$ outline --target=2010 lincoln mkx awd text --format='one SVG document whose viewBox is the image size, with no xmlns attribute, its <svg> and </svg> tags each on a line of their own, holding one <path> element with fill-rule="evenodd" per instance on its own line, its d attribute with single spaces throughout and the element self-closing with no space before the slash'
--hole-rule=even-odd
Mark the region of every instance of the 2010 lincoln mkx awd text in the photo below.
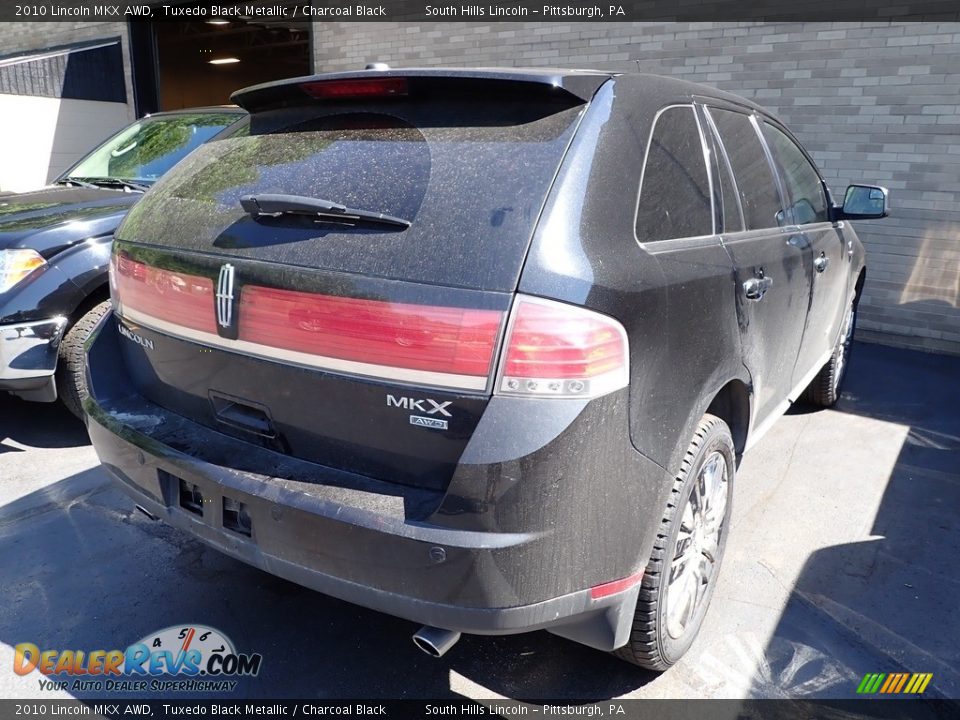
<svg viewBox="0 0 960 720">
<path fill-rule="evenodd" d="M 301 78 L 244 89 L 233 98 L 251 113 L 249 134 L 200 147 L 145 195 L 119 228 L 112 256 L 112 311 L 88 342 L 89 431 L 103 463 L 144 510 L 236 558 L 330 595 L 425 624 L 414 640 L 429 653 L 443 654 L 462 633 L 507 634 L 542 628 L 653 669 L 666 669 L 686 652 L 703 621 L 723 556 L 738 458 L 802 394 L 821 406 L 835 403 L 846 364 L 865 264 L 864 250 L 848 220 L 886 215 L 886 190 L 852 185 L 837 207 L 812 161 L 781 122 L 746 99 L 669 78 L 583 71 L 388 69 Z"/>
</svg>

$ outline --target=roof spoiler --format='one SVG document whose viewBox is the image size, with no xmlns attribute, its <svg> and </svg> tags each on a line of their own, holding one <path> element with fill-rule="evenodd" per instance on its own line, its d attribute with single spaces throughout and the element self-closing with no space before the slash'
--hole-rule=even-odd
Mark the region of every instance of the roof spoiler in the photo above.
<svg viewBox="0 0 960 720">
<path fill-rule="evenodd" d="M 481 86 L 497 93 L 514 89 L 529 96 L 562 97 L 569 101 L 588 102 L 601 85 L 613 76 L 600 71 L 565 70 L 459 69 L 390 69 L 332 73 L 300 77 L 256 85 L 236 91 L 231 96 L 231 101 L 252 113 L 283 107 L 295 106 L 327 100 L 406 94 L 400 88 L 407 80 L 412 92 L 429 94 L 430 90 L 457 89 L 474 95 Z M 317 92 L 318 89 L 328 88 L 336 92 Z M 350 87 L 357 91 L 351 94 Z"/>
</svg>

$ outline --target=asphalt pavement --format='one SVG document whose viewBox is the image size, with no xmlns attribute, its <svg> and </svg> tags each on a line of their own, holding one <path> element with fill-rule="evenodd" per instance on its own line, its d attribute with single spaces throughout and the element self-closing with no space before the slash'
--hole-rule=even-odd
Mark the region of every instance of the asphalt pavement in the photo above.
<svg viewBox="0 0 960 720">
<path fill-rule="evenodd" d="M 852 697 L 865 672 L 933 672 L 926 696 L 960 696 L 960 359 L 857 343 L 843 397 L 833 410 L 792 409 L 745 458 L 737 475 L 731 533 L 716 593 L 700 638 L 679 665 L 659 676 L 544 632 L 500 638 L 467 636 L 442 659 L 427 658 L 409 640 L 417 626 L 320 595 L 242 564 L 140 514 L 100 468 L 83 426 L 58 405 L 32 405 L 4 395 L 0 402 L 0 698 L 100 697 L 104 694 L 40 690 L 38 672 L 22 677 L 12 673 L 13 646 L 28 641 L 44 648 L 120 649 L 152 632 L 172 625 L 199 623 L 223 630 L 242 651 L 263 653 L 263 666 L 258 677 L 242 681 L 230 698 L 486 698 L 602 700 L 615 697 L 688 698 Z"/>
</svg>

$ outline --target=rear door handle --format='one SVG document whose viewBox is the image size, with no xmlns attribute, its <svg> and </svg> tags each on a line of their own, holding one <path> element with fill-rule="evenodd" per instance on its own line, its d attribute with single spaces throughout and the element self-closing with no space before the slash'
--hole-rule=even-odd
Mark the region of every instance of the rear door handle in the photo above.
<svg viewBox="0 0 960 720">
<path fill-rule="evenodd" d="M 814 266 L 817 272 L 821 273 L 825 271 L 829 264 L 829 258 L 826 257 L 824 253 L 820 253 L 822 254 L 814 260 Z"/>
<path fill-rule="evenodd" d="M 769 277 L 756 277 L 746 280 L 743 284 L 744 295 L 747 299 L 757 301 L 761 300 L 766 292 L 773 286 L 773 279 Z"/>
</svg>

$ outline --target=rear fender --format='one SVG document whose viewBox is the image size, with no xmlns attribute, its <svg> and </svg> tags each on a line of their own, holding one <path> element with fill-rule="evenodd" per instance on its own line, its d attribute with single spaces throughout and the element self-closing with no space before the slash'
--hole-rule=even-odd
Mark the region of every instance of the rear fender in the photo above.
<svg viewBox="0 0 960 720">
<path fill-rule="evenodd" d="M 684 455 L 696 429 L 704 415 L 709 412 L 722 418 L 731 429 L 738 459 L 744 450 L 752 419 L 753 399 L 753 388 L 750 373 L 742 363 L 738 363 L 734 366 L 718 367 L 704 384 L 697 403 L 688 414 L 674 445 L 667 468 L 671 475 L 675 476 L 679 473 Z M 746 393 L 745 417 L 742 400 L 730 402 L 739 392 Z"/>
</svg>

